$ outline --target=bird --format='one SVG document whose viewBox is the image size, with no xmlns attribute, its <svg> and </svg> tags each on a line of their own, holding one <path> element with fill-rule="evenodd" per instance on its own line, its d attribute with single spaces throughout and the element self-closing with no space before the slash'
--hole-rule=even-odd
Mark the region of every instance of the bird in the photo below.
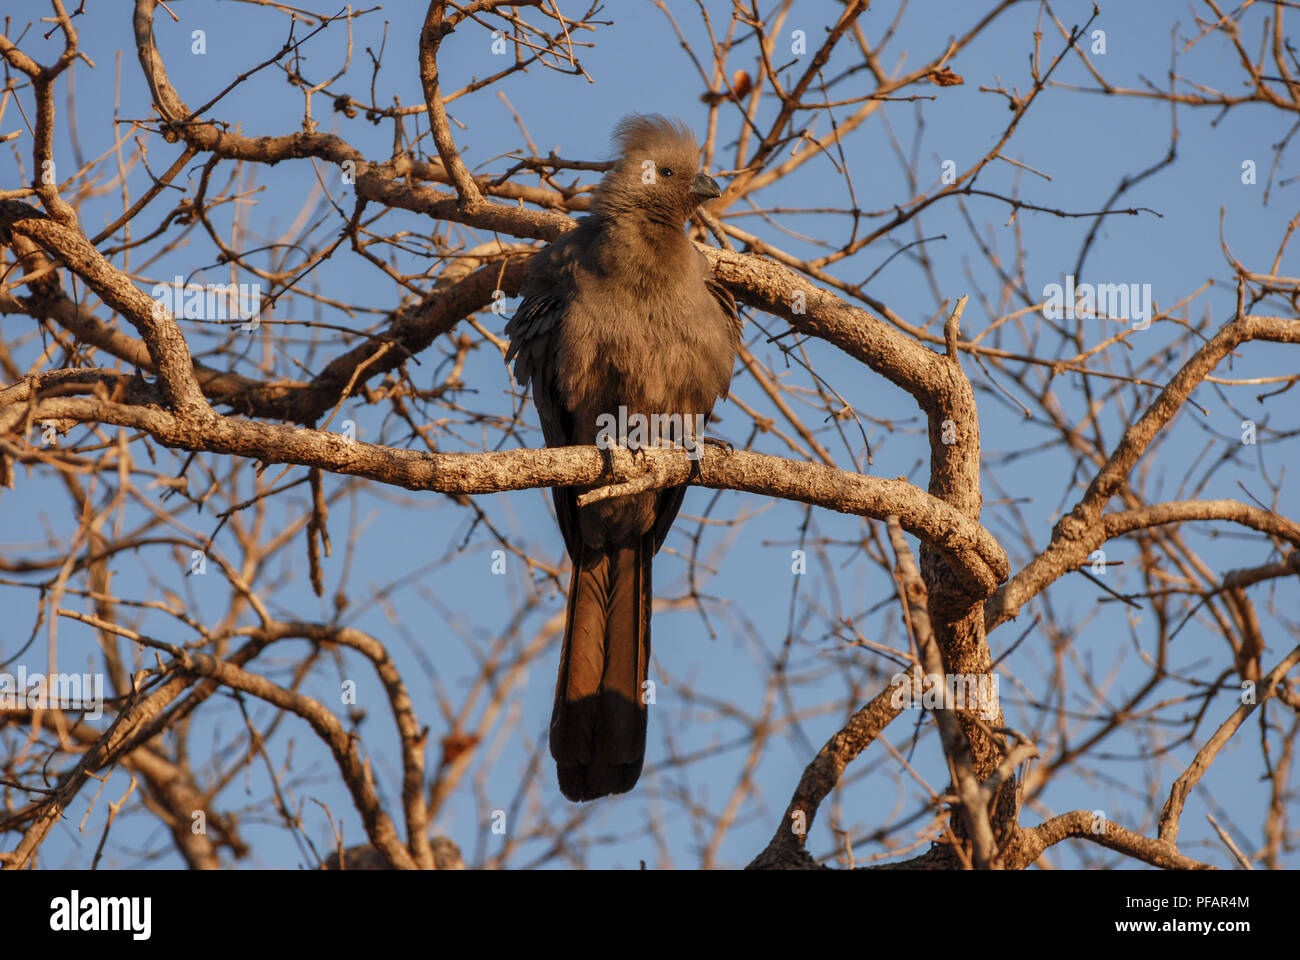
<svg viewBox="0 0 1300 960">
<path fill-rule="evenodd" d="M 681 414 L 671 440 L 692 449 L 716 403 L 728 394 L 742 327 L 735 300 L 685 233 L 685 225 L 701 203 L 722 195 L 716 180 L 699 170 L 699 151 L 693 131 L 682 122 L 656 114 L 631 114 L 617 124 L 612 138 L 615 158 L 594 191 L 590 214 L 534 256 L 520 291 L 521 301 L 506 329 L 516 383 L 531 390 L 546 446 L 569 446 L 632 438 L 612 435 L 609 423 Z M 553 487 L 551 491 L 558 523 L 573 566 L 549 737 L 561 793 L 572 802 L 586 801 L 629 791 L 639 779 L 645 756 L 653 560 L 682 504 L 685 484 L 577 505 L 578 496 L 590 487 Z"/>
</svg>

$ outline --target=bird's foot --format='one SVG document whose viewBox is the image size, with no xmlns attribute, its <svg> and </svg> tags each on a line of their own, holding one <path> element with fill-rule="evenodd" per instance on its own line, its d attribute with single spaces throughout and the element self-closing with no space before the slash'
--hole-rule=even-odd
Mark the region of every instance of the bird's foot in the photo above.
<svg viewBox="0 0 1300 960">
<path fill-rule="evenodd" d="M 610 443 L 598 443 L 597 447 L 600 452 L 603 461 L 602 472 L 602 476 L 607 475 L 612 481 L 616 476 L 614 453 L 614 444 Z"/>
<path fill-rule="evenodd" d="M 734 448 L 730 442 L 723 439 L 707 435 L 687 438 L 686 447 L 691 462 L 690 475 L 692 480 L 702 480 L 702 475 L 700 464 L 703 447 L 711 445 L 721 448 L 728 453 L 733 452 Z"/>
<path fill-rule="evenodd" d="M 616 441 L 612 439 L 605 443 L 598 443 L 597 447 L 601 452 L 603 463 L 603 472 L 616 481 L 618 476 L 616 467 L 615 450 L 619 448 L 625 449 L 632 455 L 635 465 L 644 469 L 647 458 L 647 446 L 638 440 L 622 437 Z"/>
<path fill-rule="evenodd" d="M 634 460 L 638 467 L 644 470 L 648 459 L 647 451 L 649 447 L 636 441 L 628 441 L 626 445 L 627 449 L 632 453 Z"/>
</svg>

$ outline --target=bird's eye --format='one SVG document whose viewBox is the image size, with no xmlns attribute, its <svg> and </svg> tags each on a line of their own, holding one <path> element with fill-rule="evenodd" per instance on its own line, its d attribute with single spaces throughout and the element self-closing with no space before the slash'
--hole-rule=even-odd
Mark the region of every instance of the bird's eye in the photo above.
<svg viewBox="0 0 1300 960">
<path fill-rule="evenodd" d="M 662 176 L 669 177 L 673 176 L 673 169 L 666 167 L 661 167 L 659 170 L 659 174 Z"/>
</svg>

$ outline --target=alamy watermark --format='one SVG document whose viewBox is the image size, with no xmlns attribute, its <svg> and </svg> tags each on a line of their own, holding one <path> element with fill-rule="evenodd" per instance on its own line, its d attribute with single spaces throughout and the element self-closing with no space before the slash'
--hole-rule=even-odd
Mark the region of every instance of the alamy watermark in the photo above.
<svg viewBox="0 0 1300 960">
<path fill-rule="evenodd" d="M 969 674 L 923 675 L 917 667 L 910 672 L 898 673 L 891 678 L 891 706 L 896 709 L 952 709 L 977 711 L 986 722 L 995 722 L 999 708 L 998 689 L 998 678 L 996 674 Z"/>
<path fill-rule="evenodd" d="M 50 674 L 36 673 L 28 674 L 25 665 L 19 665 L 17 675 L 0 672 L 0 709 L 43 709 L 86 710 L 88 718 L 97 719 L 103 715 L 103 674 Z"/>
<path fill-rule="evenodd" d="M 151 935 L 151 897 L 103 897 L 83 896 L 74 888 L 68 897 L 58 897 L 51 900 L 50 930 L 58 932 L 129 932 L 135 941 L 148 940 Z"/>
<path fill-rule="evenodd" d="M 689 459 L 696 460 L 700 458 L 706 418 L 704 414 L 655 414 L 629 413 L 626 406 L 620 405 L 617 416 L 609 412 L 598 415 L 596 444 L 602 451 L 620 443 L 633 448 L 680 445 L 686 450 Z"/>
<path fill-rule="evenodd" d="M 1042 311 L 1043 317 L 1050 320 L 1073 319 L 1094 319 L 1100 316 L 1116 320 L 1131 321 L 1135 329 L 1144 330 L 1150 326 L 1152 315 L 1151 283 L 1113 284 L 1075 284 L 1074 275 L 1066 275 L 1064 284 L 1050 283 L 1043 287 L 1044 306 Z"/>
<path fill-rule="evenodd" d="M 262 309 L 261 285 L 257 283 L 201 284 L 185 282 L 183 277 L 176 275 L 173 283 L 159 283 L 152 286 L 150 293 L 154 301 L 153 311 L 156 318 L 161 318 L 166 312 L 177 318 L 216 321 L 242 320 L 241 329 L 248 330 L 256 329 Z"/>
</svg>

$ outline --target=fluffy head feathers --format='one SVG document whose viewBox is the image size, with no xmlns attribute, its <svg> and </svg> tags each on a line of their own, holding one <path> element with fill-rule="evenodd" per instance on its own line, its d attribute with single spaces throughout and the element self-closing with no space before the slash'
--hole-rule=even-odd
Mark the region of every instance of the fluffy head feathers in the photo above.
<svg viewBox="0 0 1300 960">
<path fill-rule="evenodd" d="M 698 155 L 698 149 L 694 132 L 680 120 L 671 120 L 658 114 L 644 115 L 633 114 L 625 117 L 616 125 L 612 140 L 619 157 L 627 157 L 634 154 L 667 159 L 671 153 L 687 157 L 693 165 Z"/>
<path fill-rule="evenodd" d="M 706 178 L 697 178 L 699 151 L 694 133 L 684 123 L 661 116 L 632 114 L 622 119 L 614 130 L 613 145 L 617 154 L 614 167 L 607 172 L 594 196 L 594 207 L 599 213 L 619 218 L 640 213 L 652 220 L 680 228 L 703 199 L 716 194 L 716 185 Z"/>
</svg>

